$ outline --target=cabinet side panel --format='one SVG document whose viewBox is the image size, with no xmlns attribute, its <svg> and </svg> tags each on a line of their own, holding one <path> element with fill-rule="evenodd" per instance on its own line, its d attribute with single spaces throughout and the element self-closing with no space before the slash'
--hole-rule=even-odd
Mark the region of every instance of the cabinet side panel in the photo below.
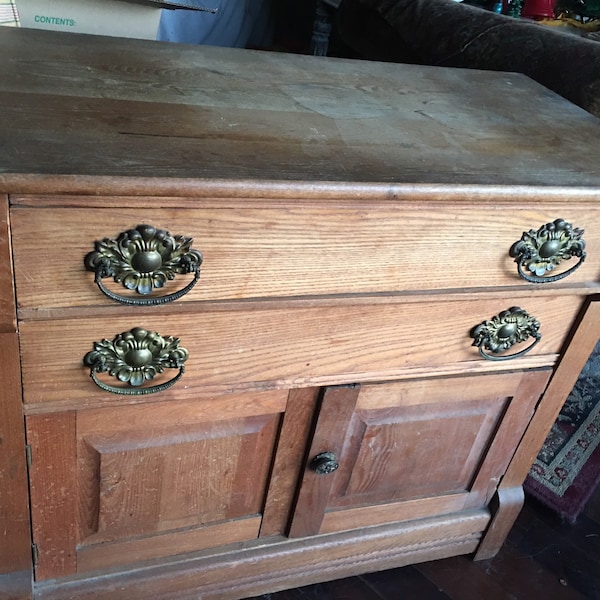
<svg viewBox="0 0 600 600">
<path fill-rule="evenodd" d="M 478 506 L 482 501 L 487 503 L 495 492 L 499 481 L 505 471 L 524 432 L 530 421 L 537 403 L 551 375 L 551 371 L 547 369 L 524 374 L 518 389 L 509 405 L 491 446 L 487 453 L 487 459 L 478 474 L 472 488 L 473 494 L 467 506 Z"/>
<path fill-rule="evenodd" d="M 594 348 L 600 336 L 600 301 L 595 296 L 585 310 L 557 367 L 529 425 L 509 466 L 501 484 L 501 488 L 510 488 L 522 485 L 530 469 L 562 407 L 577 380 L 578 376 Z"/>
<path fill-rule="evenodd" d="M 12 260 L 11 243 L 9 221 L 8 196 L 0 194 L 0 332 L 14 332 L 16 329 L 16 308 L 14 292 L 14 282 Z"/>
<path fill-rule="evenodd" d="M 0 380 L 2 387 L 0 398 L 0 574 L 27 570 L 31 570 L 31 546 L 25 453 L 24 427 L 21 406 L 21 392 L 17 335 L 13 334 L 0 334 Z"/>
</svg>

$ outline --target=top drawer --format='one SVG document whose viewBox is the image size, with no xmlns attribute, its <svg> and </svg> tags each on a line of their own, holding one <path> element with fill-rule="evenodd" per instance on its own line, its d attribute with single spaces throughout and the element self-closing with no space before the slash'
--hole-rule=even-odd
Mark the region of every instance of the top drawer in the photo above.
<svg viewBox="0 0 600 600">
<path fill-rule="evenodd" d="M 84 258 L 94 250 L 96 240 L 117 239 L 120 233 L 145 223 L 173 234 L 194 238 L 192 247 L 203 254 L 200 282 L 177 302 L 234 299 L 372 293 L 532 285 L 521 278 L 509 249 L 527 232 L 560 218 L 585 231 L 587 260 L 560 283 L 579 284 L 600 280 L 600 212 L 591 206 L 569 205 L 559 211 L 556 204 L 521 210 L 509 205 L 449 205 L 412 202 L 374 206 L 349 202 L 321 206 L 295 202 L 292 206 L 182 209 L 96 208 L 46 208 L 12 207 L 11 221 L 18 305 L 21 309 L 115 304 L 95 286 L 94 273 L 85 269 Z M 176 276 L 161 289 L 153 290 L 151 296 L 170 294 L 184 287 L 194 278 L 189 274 Z M 124 296 L 147 297 L 106 278 L 101 280 L 107 289 Z M 133 266 L 124 269 L 133 286 L 143 278 Z M 570 269 L 579 261 L 577 257 L 562 261 L 553 273 Z M 150 261 L 158 273 L 162 269 L 156 261 Z"/>
</svg>

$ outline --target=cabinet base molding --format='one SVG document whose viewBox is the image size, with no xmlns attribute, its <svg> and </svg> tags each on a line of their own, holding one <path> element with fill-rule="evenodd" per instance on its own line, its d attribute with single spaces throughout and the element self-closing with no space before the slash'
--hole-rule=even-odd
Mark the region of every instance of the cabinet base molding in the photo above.
<svg viewBox="0 0 600 600">
<path fill-rule="evenodd" d="M 494 515 L 480 545 L 474 558 L 476 560 L 484 560 L 492 558 L 498 553 L 502 545 L 519 514 L 524 504 L 524 491 L 522 486 L 517 486 L 510 488 L 500 488 L 492 500 L 490 507 Z"/>
<path fill-rule="evenodd" d="M 268 542 L 210 557 L 187 556 L 159 566 L 143 565 L 127 571 L 94 573 L 86 577 L 55 580 L 36 586 L 33 597 L 37 600 L 145 600 L 151 596 L 154 600 L 196 600 L 200 599 L 237 600 L 256 595 L 374 571 L 395 568 L 411 564 L 474 552 L 490 519 L 490 514 L 485 508 L 461 513 L 416 521 L 370 528 L 362 530 L 273 543 L 272 537 Z"/>
</svg>

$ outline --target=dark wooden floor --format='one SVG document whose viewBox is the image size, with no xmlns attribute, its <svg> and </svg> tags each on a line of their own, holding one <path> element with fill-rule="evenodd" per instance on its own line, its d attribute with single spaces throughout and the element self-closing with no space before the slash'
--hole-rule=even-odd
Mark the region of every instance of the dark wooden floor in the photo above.
<svg viewBox="0 0 600 600">
<path fill-rule="evenodd" d="M 566 600 L 585 599 L 600 600 L 600 490 L 599 488 L 574 526 L 570 524 L 533 500 L 527 499 L 525 506 L 499 555 L 491 560 L 475 562 L 466 557 L 459 557 L 346 579 L 261 596 L 253 600 L 507 600 Z"/>
</svg>

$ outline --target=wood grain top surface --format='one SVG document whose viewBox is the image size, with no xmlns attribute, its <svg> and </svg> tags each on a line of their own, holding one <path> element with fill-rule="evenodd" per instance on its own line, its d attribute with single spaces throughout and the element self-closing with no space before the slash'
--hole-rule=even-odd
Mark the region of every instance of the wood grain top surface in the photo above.
<svg viewBox="0 0 600 600">
<path fill-rule="evenodd" d="M 185 181 L 195 180 L 317 182 L 396 184 L 442 184 L 600 187 L 600 120 L 519 74 L 515 74 L 338 59 L 249 50 L 184 45 L 0 27 L 0 191 L 28 192 L 28 181 L 51 181 L 55 189 L 60 178 L 97 177 L 117 182 L 121 178 L 164 178 Z"/>
</svg>

